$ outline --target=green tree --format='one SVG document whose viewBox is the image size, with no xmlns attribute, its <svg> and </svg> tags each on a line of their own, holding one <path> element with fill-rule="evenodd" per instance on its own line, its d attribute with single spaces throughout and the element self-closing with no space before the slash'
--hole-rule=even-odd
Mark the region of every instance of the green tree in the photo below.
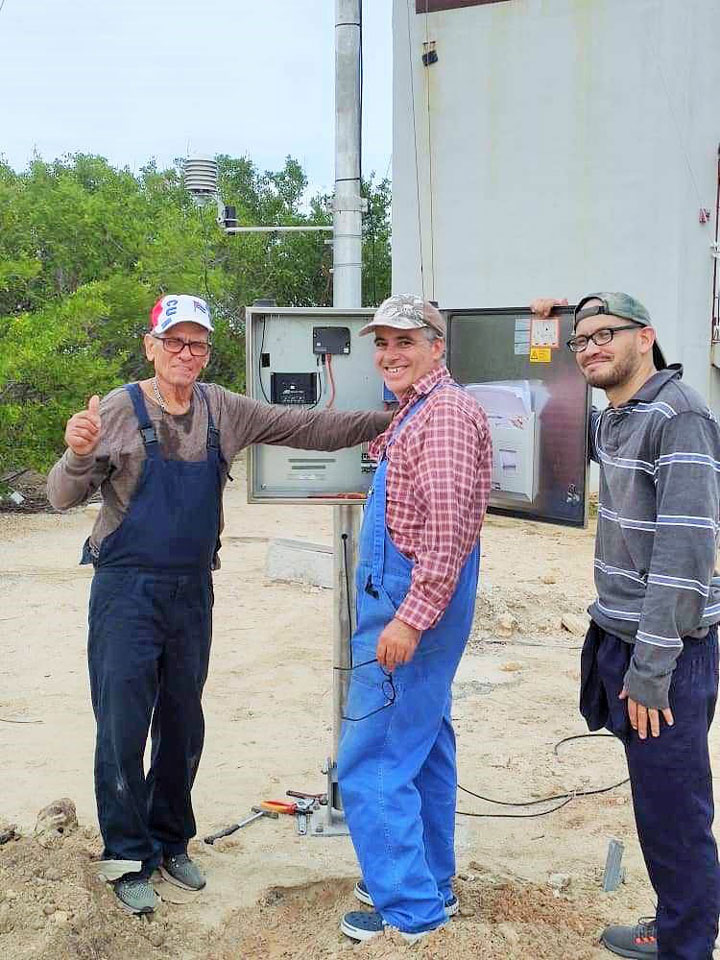
<svg viewBox="0 0 720 960">
<path fill-rule="evenodd" d="M 215 319 L 212 359 L 206 376 L 232 389 L 244 390 L 244 307 L 258 297 L 269 296 L 288 306 L 329 305 L 332 301 L 332 247 L 325 233 L 227 235 L 218 228 L 214 206 L 198 210 L 183 187 L 180 165 L 162 171 L 150 163 L 137 174 L 110 166 L 102 157 L 76 154 L 48 163 L 36 157 L 21 174 L 0 161 L 0 475 L 24 467 L 47 468 L 63 449 L 63 425 L 68 416 L 85 404 L 89 395 L 148 375 L 141 342 L 153 301 L 166 292 L 194 292 L 210 300 Z M 279 171 L 260 171 L 249 158 L 222 156 L 217 157 L 223 202 L 235 206 L 241 225 L 331 225 L 332 198 L 319 194 L 306 201 L 307 179 L 299 163 L 289 156 Z M 370 178 L 362 187 L 369 204 L 364 226 L 363 272 L 365 304 L 376 304 L 390 292 L 390 183 Z"/>
</svg>

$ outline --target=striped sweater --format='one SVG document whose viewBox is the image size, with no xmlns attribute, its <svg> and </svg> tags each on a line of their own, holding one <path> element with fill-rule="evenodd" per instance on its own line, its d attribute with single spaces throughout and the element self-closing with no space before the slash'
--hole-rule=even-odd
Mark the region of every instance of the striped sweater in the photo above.
<svg viewBox="0 0 720 960">
<path fill-rule="evenodd" d="M 683 645 L 683 637 L 703 635 L 711 624 L 720 621 L 720 577 L 714 575 L 720 518 L 720 426 L 698 393 L 681 382 L 682 367 L 674 365 L 653 375 L 630 401 L 618 407 L 593 412 L 590 430 L 592 458 L 600 464 L 600 497 L 595 559 L 595 580 L 598 597 L 588 610 L 595 621 L 605 630 L 635 644 L 625 682 L 630 697 L 649 707 L 667 708 L 671 675 Z"/>
</svg>

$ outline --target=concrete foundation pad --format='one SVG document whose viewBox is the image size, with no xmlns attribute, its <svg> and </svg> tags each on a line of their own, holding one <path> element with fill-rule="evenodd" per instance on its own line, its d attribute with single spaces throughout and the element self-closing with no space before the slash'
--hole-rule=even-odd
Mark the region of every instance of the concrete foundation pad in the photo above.
<svg viewBox="0 0 720 960">
<path fill-rule="evenodd" d="M 266 574 L 270 580 L 300 583 L 333 589 L 333 549 L 329 546 L 302 540 L 278 538 L 271 541 L 268 548 L 266 567 Z"/>
</svg>

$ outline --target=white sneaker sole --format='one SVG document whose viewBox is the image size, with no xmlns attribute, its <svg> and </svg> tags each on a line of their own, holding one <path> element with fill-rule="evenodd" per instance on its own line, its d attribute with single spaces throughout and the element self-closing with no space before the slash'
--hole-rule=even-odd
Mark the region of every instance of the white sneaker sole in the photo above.
<svg viewBox="0 0 720 960">
<path fill-rule="evenodd" d="M 361 888 L 359 884 L 356 884 L 354 891 L 355 898 L 360 902 L 370 907 L 374 907 L 374 904 L 369 892 Z M 450 906 L 446 906 L 446 911 L 449 918 L 457 915 L 459 908 L 459 902 L 456 897 L 454 901 Z"/>
<path fill-rule="evenodd" d="M 342 919 L 340 926 L 341 932 L 350 938 L 358 942 L 364 942 L 378 936 L 381 931 L 363 931 L 349 925 Z M 397 931 L 406 942 L 413 943 L 427 936 L 431 931 L 422 932 L 414 934 L 401 931 Z M 390 930 L 396 928 L 386 928 Z"/>
<path fill-rule="evenodd" d="M 190 892 L 198 892 L 204 888 L 206 884 L 198 888 L 192 887 L 181 882 L 166 870 L 162 864 L 158 868 L 162 878 L 172 885 L 180 889 Z"/>
<path fill-rule="evenodd" d="M 154 913 L 157 908 L 157 906 L 140 908 L 134 908 L 119 897 L 116 897 L 117 901 L 122 909 L 129 914 L 135 916 L 146 916 Z"/>
</svg>

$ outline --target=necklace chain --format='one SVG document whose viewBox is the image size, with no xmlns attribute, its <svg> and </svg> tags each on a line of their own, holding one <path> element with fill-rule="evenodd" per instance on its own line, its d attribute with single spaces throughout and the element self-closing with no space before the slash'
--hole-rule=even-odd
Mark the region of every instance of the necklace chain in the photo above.
<svg viewBox="0 0 720 960">
<path fill-rule="evenodd" d="M 152 381 L 153 390 L 155 398 L 162 411 L 166 413 L 167 411 L 167 404 L 160 391 L 159 388 L 156 377 L 154 377 Z"/>
</svg>

